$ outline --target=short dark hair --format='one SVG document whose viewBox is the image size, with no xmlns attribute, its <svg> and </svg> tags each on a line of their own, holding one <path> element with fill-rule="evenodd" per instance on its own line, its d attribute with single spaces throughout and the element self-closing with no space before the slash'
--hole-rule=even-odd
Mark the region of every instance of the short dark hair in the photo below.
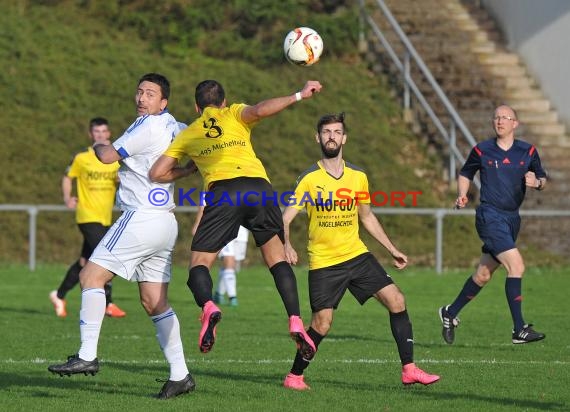
<svg viewBox="0 0 570 412">
<path fill-rule="evenodd" d="M 155 73 L 147 73 L 140 78 L 138 84 L 139 86 L 143 81 L 148 81 L 156 84 L 160 87 L 163 100 L 164 99 L 168 99 L 170 94 L 170 84 L 167 78 L 161 74 Z"/>
<path fill-rule="evenodd" d="M 345 112 L 341 112 L 337 114 L 329 114 L 322 116 L 319 120 L 317 124 L 317 132 L 320 134 L 323 126 L 328 124 L 337 123 L 341 123 L 343 127 L 343 132 L 347 133 L 346 132 L 346 126 L 344 122 L 345 118 Z"/>
<path fill-rule="evenodd" d="M 108 123 L 107 119 L 106 119 L 102 117 L 94 117 L 96 118 L 92 118 L 89 123 L 89 130 L 90 130 L 97 126 L 106 125 L 108 126 L 109 123 Z"/>
<path fill-rule="evenodd" d="M 196 104 L 200 110 L 203 110 L 205 107 L 210 106 L 220 107 L 225 99 L 225 92 L 221 84 L 214 80 L 205 80 L 196 85 L 195 98 Z"/>
</svg>

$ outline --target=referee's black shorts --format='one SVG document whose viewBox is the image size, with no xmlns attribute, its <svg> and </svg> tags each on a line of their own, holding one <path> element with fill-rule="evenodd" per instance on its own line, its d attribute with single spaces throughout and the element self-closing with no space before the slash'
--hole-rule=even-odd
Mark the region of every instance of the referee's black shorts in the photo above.
<svg viewBox="0 0 570 412">
<path fill-rule="evenodd" d="M 362 305 L 378 291 L 394 282 L 377 260 L 369 251 L 347 261 L 331 266 L 309 271 L 309 295 L 312 312 L 317 312 L 324 309 L 337 308 L 347 289 L 358 301 Z"/>
<path fill-rule="evenodd" d="M 231 179 L 217 181 L 212 184 L 206 197 L 207 204 L 193 239 L 191 247 L 191 251 L 217 252 L 223 248 L 226 244 L 237 237 L 240 225 L 250 230 L 258 248 L 271 239 L 276 233 L 284 242 L 283 222 L 278 195 L 273 189 L 271 184 L 263 178 L 240 177 Z"/>
<path fill-rule="evenodd" d="M 89 259 L 93 251 L 108 231 L 109 227 L 97 222 L 92 222 L 88 223 L 84 223 L 78 224 L 79 229 L 82 234 L 84 239 L 82 249 L 81 256 L 87 260 Z"/>
</svg>

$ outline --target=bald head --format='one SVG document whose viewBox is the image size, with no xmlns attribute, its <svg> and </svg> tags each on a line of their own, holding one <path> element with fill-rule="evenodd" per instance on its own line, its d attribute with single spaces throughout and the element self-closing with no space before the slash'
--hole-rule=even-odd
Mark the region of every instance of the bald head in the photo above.
<svg viewBox="0 0 570 412">
<path fill-rule="evenodd" d="M 514 140 L 514 132 L 518 125 L 517 115 L 514 109 L 507 105 L 500 105 L 495 109 L 493 119 L 493 127 L 496 134 L 498 138 L 508 140 Z"/>
<path fill-rule="evenodd" d="M 501 115 L 505 115 L 505 113 L 509 113 L 506 115 L 518 121 L 518 117 L 516 111 L 511 107 L 507 105 L 500 105 L 495 109 L 494 114 L 495 118 L 500 111 Z"/>
</svg>

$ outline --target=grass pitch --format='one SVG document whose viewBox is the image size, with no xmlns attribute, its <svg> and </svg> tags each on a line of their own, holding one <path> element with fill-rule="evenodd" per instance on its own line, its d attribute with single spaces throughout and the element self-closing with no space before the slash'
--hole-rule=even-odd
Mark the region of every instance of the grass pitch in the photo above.
<svg viewBox="0 0 570 412">
<path fill-rule="evenodd" d="M 371 299 L 362 308 L 347 294 L 337 311 L 332 329 L 305 375 L 312 390 L 300 393 L 282 388 L 282 380 L 289 371 L 295 350 L 287 332 L 287 318 L 269 272 L 261 267 L 246 267 L 238 275 L 239 308 L 222 307 L 223 319 L 218 328 L 218 339 L 212 352 L 204 356 L 198 351 L 199 312 L 186 286 L 186 269 L 176 268 L 170 291 L 170 300 L 180 320 L 188 365 L 197 383 L 196 392 L 164 402 L 154 399 L 161 386 L 155 379 L 168 379 L 168 367 L 159 349 L 152 324 L 139 304 L 137 287 L 118 278 L 114 283 L 114 301 L 129 314 L 123 319 L 104 319 L 99 347 L 100 371 L 95 377 L 79 375 L 64 378 L 48 373 L 47 365 L 64 360 L 79 349 L 78 316 L 81 296 L 78 288 L 68 293 L 68 318 L 56 318 L 47 295 L 59 285 L 66 269 L 63 265 L 41 266 L 33 273 L 23 266 L 1 265 L 0 272 L 2 285 L 0 359 L 0 403 L 5 411 L 138 410 L 193 411 L 283 411 L 287 410 L 322 411 L 565 411 L 570 410 L 570 396 L 568 392 L 570 357 L 567 292 L 570 285 L 566 270 L 529 269 L 523 284 L 525 320 L 547 335 L 545 340 L 534 344 L 514 345 L 510 343 L 511 321 L 504 295 L 504 272 L 498 271 L 495 278 L 461 314 L 455 345 L 446 345 L 440 335 L 441 327 L 436 309 L 454 298 L 468 275 L 467 271 L 451 271 L 439 276 L 427 269 L 408 269 L 403 272 L 392 271 L 392 275 L 405 294 L 414 329 L 416 363 L 427 371 L 442 375 L 441 381 L 429 387 L 417 386 L 406 388 L 400 382 L 400 365 L 385 309 Z M 310 319 L 305 268 L 296 268 L 305 323 Z"/>
</svg>

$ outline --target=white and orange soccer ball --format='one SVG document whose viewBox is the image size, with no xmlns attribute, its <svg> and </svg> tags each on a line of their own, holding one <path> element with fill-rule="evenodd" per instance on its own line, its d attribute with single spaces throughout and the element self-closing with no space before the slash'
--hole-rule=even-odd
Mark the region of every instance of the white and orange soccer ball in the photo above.
<svg viewBox="0 0 570 412">
<path fill-rule="evenodd" d="M 287 60 L 295 65 L 304 66 L 309 66 L 318 62 L 324 47 L 322 39 L 318 32 L 308 27 L 298 27 L 289 32 L 285 38 L 284 45 L 284 53 Z"/>
</svg>

